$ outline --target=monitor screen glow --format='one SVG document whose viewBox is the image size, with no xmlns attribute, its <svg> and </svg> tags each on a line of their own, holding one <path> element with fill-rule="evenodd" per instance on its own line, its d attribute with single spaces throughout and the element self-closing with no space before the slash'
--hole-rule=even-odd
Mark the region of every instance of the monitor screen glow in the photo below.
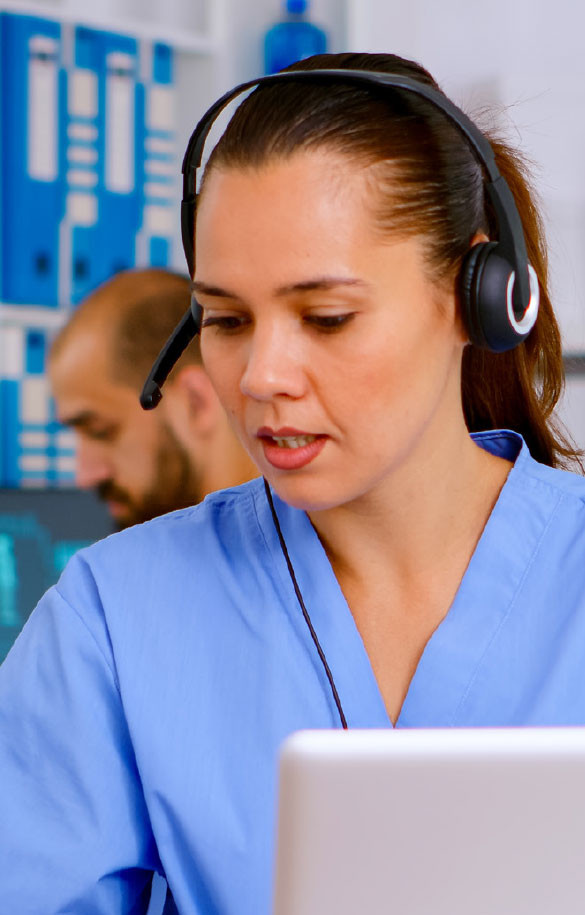
<svg viewBox="0 0 585 915">
<path fill-rule="evenodd" d="M 111 533 L 112 524 L 106 509 L 93 494 L 78 489 L 0 489 L 0 662 L 3 660 L 18 633 L 43 593 L 56 582 L 70 557 L 81 548 Z"/>
</svg>

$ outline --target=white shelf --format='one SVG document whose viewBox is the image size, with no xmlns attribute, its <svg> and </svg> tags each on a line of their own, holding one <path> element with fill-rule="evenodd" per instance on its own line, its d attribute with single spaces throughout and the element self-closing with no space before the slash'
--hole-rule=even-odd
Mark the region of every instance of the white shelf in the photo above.
<svg viewBox="0 0 585 915">
<path fill-rule="evenodd" d="M 147 15 L 139 17 L 138 13 L 134 16 L 123 0 L 116 4 L 115 11 L 109 3 L 96 1 L 93 5 L 76 0 L 0 0 L 0 11 L 38 16 L 63 23 L 74 23 L 92 28 L 113 30 L 140 39 L 164 42 L 181 51 L 204 55 L 212 55 L 217 53 L 219 45 L 215 28 L 205 32 L 186 27 L 180 22 L 173 22 L 170 15 L 165 23 Z"/>
<path fill-rule="evenodd" d="M 61 327 L 68 312 L 64 307 L 41 306 L 37 305 L 9 304 L 0 302 L 0 325 L 7 324 L 28 327 L 37 326 L 53 330 Z"/>
</svg>

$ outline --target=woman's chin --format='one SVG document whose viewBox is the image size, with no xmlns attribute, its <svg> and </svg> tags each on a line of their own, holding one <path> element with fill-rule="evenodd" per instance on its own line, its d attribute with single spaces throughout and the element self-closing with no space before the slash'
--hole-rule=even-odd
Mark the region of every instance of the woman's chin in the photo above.
<svg viewBox="0 0 585 915">
<path fill-rule="evenodd" d="M 292 474 L 285 476 L 279 475 L 275 478 L 267 474 L 268 481 L 280 499 L 292 507 L 309 513 L 323 511 L 338 507 L 351 499 L 347 493 L 339 488 L 330 485 L 324 485 L 322 480 L 292 480 Z"/>
</svg>

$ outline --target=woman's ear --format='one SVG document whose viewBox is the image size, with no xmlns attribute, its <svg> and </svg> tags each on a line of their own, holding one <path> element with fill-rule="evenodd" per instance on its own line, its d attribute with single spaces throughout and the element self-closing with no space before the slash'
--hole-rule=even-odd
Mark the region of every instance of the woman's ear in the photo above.
<svg viewBox="0 0 585 915">
<path fill-rule="evenodd" d="M 474 235 L 470 243 L 470 248 L 481 242 L 486 242 L 490 241 L 489 236 L 482 231 L 477 231 Z"/>
</svg>

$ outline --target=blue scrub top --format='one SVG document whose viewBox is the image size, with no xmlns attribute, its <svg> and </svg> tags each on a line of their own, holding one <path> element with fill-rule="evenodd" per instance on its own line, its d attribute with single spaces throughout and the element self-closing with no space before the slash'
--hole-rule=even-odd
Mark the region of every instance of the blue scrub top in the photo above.
<svg viewBox="0 0 585 915">
<path fill-rule="evenodd" d="M 294 593 L 261 480 L 209 496 L 204 503 L 119 533 L 78 554 L 35 610 L 0 672 L 0 911 L 22 915 L 139 913 L 146 911 L 148 887 L 153 870 L 166 875 L 180 915 L 265 915 L 270 912 L 277 754 L 282 739 L 299 728 L 340 727 L 331 691 Z M 515 461 L 447 616 L 427 643 L 396 726 L 585 725 L 585 478 L 536 463 L 517 434 L 498 431 L 474 435 L 480 446 Z M 274 498 L 279 518 L 304 599 L 333 675 L 350 727 L 391 727 L 364 646 L 322 546 L 306 514 Z"/>
</svg>

